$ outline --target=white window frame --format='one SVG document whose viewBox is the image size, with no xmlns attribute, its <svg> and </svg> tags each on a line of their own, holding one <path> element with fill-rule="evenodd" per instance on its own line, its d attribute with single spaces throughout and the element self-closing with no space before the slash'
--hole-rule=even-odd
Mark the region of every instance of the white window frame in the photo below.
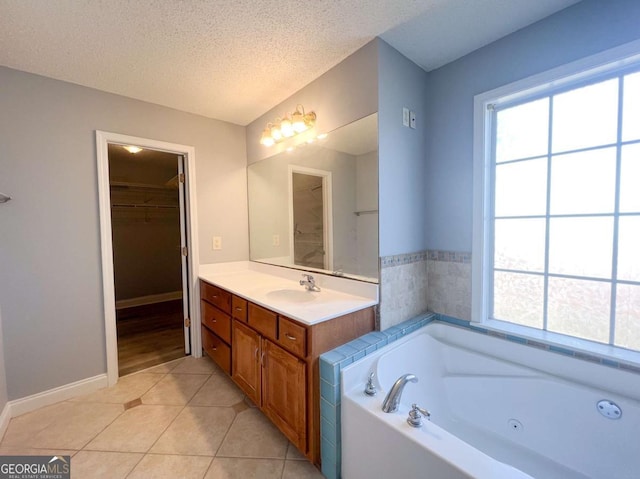
<svg viewBox="0 0 640 479">
<path fill-rule="evenodd" d="M 575 337 L 537 329 L 489 318 L 490 306 L 490 291 L 492 268 L 491 208 L 492 134 L 492 106 L 509 103 L 553 89 L 595 76 L 615 72 L 636 63 L 640 62 L 640 40 L 623 45 L 475 96 L 474 102 L 473 183 L 473 233 L 472 256 L 472 323 L 488 329 L 510 334 L 579 352 L 640 364 L 640 353 Z"/>
</svg>

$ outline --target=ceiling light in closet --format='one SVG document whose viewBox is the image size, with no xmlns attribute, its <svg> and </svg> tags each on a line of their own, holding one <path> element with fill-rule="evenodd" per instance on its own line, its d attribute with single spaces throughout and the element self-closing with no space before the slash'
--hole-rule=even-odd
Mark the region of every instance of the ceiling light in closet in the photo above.
<svg viewBox="0 0 640 479">
<path fill-rule="evenodd" d="M 135 146 L 131 145 L 123 146 L 123 148 L 129 152 L 129 153 L 134 154 L 138 153 L 143 150 L 142 149 L 142 148 Z"/>
</svg>

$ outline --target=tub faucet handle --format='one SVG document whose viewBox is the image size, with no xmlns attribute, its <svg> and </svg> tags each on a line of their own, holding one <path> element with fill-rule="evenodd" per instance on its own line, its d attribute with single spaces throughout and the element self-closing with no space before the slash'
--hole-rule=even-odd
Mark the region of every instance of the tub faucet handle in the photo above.
<svg viewBox="0 0 640 479">
<path fill-rule="evenodd" d="M 371 372 L 368 379 L 364 392 L 366 395 L 370 396 L 374 396 L 377 394 L 377 390 L 374 384 L 373 383 L 373 379 L 376 373 L 372 372 Z"/>
<path fill-rule="evenodd" d="M 412 404 L 412 408 L 409 412 L 409 416 L 407 419 L 407 423 L 411 426 L 417 428 L 422 427 L 422 418 L 425 417 L 430 421 L 430 412 L 414 403 Z"/>
</svg>

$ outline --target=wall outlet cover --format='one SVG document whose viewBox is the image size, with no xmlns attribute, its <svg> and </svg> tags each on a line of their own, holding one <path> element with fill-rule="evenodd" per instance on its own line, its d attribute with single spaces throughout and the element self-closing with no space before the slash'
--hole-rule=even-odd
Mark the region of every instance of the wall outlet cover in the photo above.
<svg viewBox="0 0 640 479">
<path fill-rule="evenodd" d="M 416 127 L 416 113 L 412 111 L 410 111 L 410 128 L 415 129 Z"/>
<path fill-rule="evenodd" d="M 221 236 L 214 236 L 213 238 L 212 245 L 212 249 L 215 250 L 221 250 L 222 248 L 222 240 Z"/>
</svg>

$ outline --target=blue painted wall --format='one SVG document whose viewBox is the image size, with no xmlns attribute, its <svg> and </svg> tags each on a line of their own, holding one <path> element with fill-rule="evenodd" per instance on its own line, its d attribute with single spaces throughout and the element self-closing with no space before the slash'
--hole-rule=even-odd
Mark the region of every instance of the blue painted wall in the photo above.
<svg viewBox="0 0 640 479">
<path fill-rule="evenodd" d="M 426 146 L 425 123 L 427 104 L 427 73 L 379 38 L 378 74 L 379 163 L 380 255 L 385 256 L 422 251 L 426 248 L 425 230 L 425 208 L 426 202 L 424 180 L 426 173 Z M 402 125 L 402 110 L 405 106 L 416 113 L 417 126 L 414 130 Z"/>
<path fill-rule="evenodd" d="M 473 97 L 478 94 L 640 38 L 640 0 L 586 0 L 499 40 L 464 57 L 429 73 L 427 79 L 429 108 L 426 112 L 426 134 L 427 142 L 425 184 L 427 208 L 425 230 L 427 248 L 434 249 L 471 252 L 472 243 Z"/>
</svg>

